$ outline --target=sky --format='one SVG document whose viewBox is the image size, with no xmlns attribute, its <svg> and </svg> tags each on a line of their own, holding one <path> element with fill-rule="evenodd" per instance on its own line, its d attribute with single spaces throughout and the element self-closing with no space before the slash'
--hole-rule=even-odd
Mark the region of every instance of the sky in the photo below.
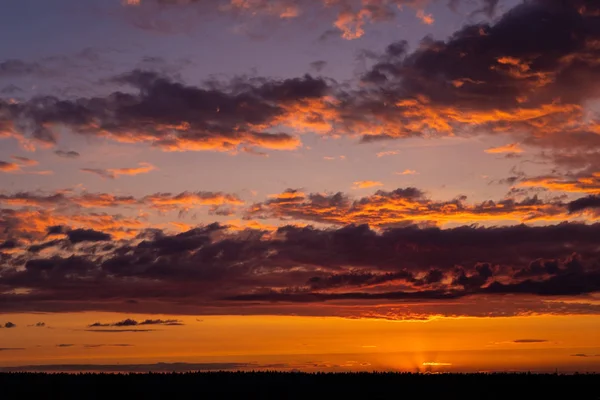
<svg viewBox="0 0 600 400">
<path fill-rule="evenodd" d="M 594 0 L 87 0 L 25 0 L 4 5 L 0 25 L 8 40 L 0 41 L 0 370 L 95 371 L 262 369 L 317 371 L 600 371 L 600 60 L 600 4 Z"/>
</svg>

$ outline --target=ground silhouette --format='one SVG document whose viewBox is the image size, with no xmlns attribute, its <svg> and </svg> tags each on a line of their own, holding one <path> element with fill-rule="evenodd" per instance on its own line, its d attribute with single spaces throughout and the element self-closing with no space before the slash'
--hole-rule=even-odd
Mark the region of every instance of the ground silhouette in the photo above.
<svg viewBox="0 0 600 400">
<path fill-rule="evenodd" d="M 296 372 L 191 372 L 187 373 L 106 374 L 85 373 L 81 374 L 11 373 L 0 374 L 0 387 L 2 398 L 87 399 L 278 399 L 490 399 L 600 399 L 600 374 L 576 374 L 572 375 L 519 373 L 469 374 L 360 373 L 317 373 L 313 374 Z"/>
</svg>

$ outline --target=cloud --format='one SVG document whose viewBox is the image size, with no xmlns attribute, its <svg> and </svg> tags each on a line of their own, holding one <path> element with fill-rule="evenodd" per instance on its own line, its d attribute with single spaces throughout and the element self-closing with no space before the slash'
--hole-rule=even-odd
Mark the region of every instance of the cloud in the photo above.
<svg viewBox="0 0 600 400">
<path fill-rule="evenodd" d="M 406 169 L 405 170 L 401 172 L 397 172 L 394 174 L 399 175 L 414 175 L 418 174 L 416 170 Z"/>
<path fill-rule="evenodd" d="M 520 147 L 519 143 L 512 143 L 502 146 L 496 147 L 492 147 L 485 150 L 485 152 L 490 154 L 513 153 L 522 153 L 523 149 Z"/>
<path fill-rule="evenodd" d="M 25 348 L 6 348 L 0 347 L 0 352 L 5 351 L 18 351 L 25 350 Z"/>
<path fill-rule="evenodd" d="M 35 166 L 39 164 L 40 163 L 36 161 L 25 157 L 19 156 L 12 156 L 11 158 L 17 161 L 17 163 L 23 166 Z"/>
<path fill-rule="evenodd" d="M 600 194 L 600 171 L 598 172 L 594 172 L 589 176 L 569 177 L 571 176 L 560 176 L 554 175 L 533 177 L 524 179 L 516 186 L 520 187 L 524 187 L 541 188 L 552 191 L 556 191 L 572 193 L 581 193 L 595 195 Z"/>
<path fill-rule="evenodd" d="M 513 343 L 521 344 L 524 343 L 543 343 L 548 342 L 548 340 L 542 339 L 516 339 L 518 340 L 514 340 Z"/>
<path fill-rule="evenodd" d="M 112 239 L 111 235 L 103 232 L 96 231 L 92 229 L 76 229 L 67 232 L 66 234 L 68 238 L 71 243 L 76 244 L 84 242 L 92 242 L 109 241 Z"/>
<path fill-rule="evenodd" d="M 241 23 L 245 31 L 254 36 L 262 36 L 272 32 L 266 32 L 264 26 L 273 27 L 279 20 L 282 24 L 291 20 L 306 21 L 313 21 L 315 17 L 325 20 L 334 27 L 326 32 L 330 36 L 339 36 L 347 41 L 361 38 L 371 24 L 392 21 L 407 8 L 416 11 L 416 17 L 426 24 L 433 24 L 433 17 L 421 8 L 433 2 L 429 0 L 396 0 L 369 2 L 354 0 L 321 0 L 300 2 L 296 0 L 253 0 L 241 1 L 217 0 L 208 3 L 195 0 L 182 2 L 167 0 L 128 0 L 123 3 L 124 7 L 123 14 L 135 27 L 171 34 L 192 28 L 197 14 L 204 15 L 234 17 Z M 462 2 L 471 7 L 480 7 L 472 10 L 471 15 L 480 13 L 490 18 L 494 16 L 498 0 L 482 0 L 480 4 L 469 2 Z M 184 6 L 193 9 L 186 13 L 172 14 L 166 11 L 180 11 Z M 453 0 L 449 6 L 455 8 L 459 0 Z"/>
<path fill-rule="evenodd" d="M 597 61 L 600 57 L 599 31 L 581 28 L 595 24 L 594 11 L 579 12 L 585 1 L 535 0 L 519 4 L 493 23 L 469 24 L 455 32 L 445 41 L 424 38 L 414 52 L 409 50 L 407 42 L 399 41 L 389 45 L 362 78 L 362 87 L 341 97 L 336 108 L 338 119 L 345 122 L 340 130 L 363 135 L 364 143 L 380 139 L 461 135 L 469 137 L 475 134 L 503 134 L 522 139 L 524 144 L 542 146 L 560 146 L 556 143 L 595 141 L 594 135 L 584 133 L 593 129 L 584 112 L 587 102 L 600 96 L 600 86 L 588 83 L 598 75 Z M 488 1 L 484 9 L 486 14 L 493 15 L 498 2 Z M 529 39 L 513 45 L 523 36 Z"/>
<path fill-rule="evenodd" d="M 2 161 L 0 161 L 0 172 L 13 172 L 20 171 L 20 168 L 18 164 Z"/>
<path fill-rule="evenodd" d="M 43 244 L 52 228 L 58 226 L 64 226 L 70 228 L 56 233 L 65 234 L 67 230 L 79 229 L 90 230 L 102 230 L 111 234 L 113 238 L 135 237 L 140 230 L 147 227 L 148 223 L 138 218 L 126 217 L 118 214 L 112 215 L 100 212 L 84 213 L 57 212 L 50 206 L 32 210 L 26 207 L 19 209 L 10 209 L 4 208 L 0 209 L 0 225 L 3 229 L 0 233 L 0 239 L 12 238 L 16 239 L 21 238 L 36 245 Z M 56 245 L 61 243 L 52 241 L 44 244 L 50 246 Z"/>
<path fill-rule="evenodd" d="M 399 154 L 399 151 L 384 151 L 376 153 L 377 157 L 379 158 L 387 156 L 395 155 Z"/>
<path fill-rule="evenodd" d="M 103 323 L 97 322 L 87 326 L 91 328 L 100 327 L 110 327 L 108 326 L 121 327 L 151 325 L 165 325 L 174 326 L 183 325 L 182 321 L 174 319 L 163 320 L 161 319 L 147 319 L 139 322 L 135 320 L 131 319 L 127 319 L 112 323 Z"/>
<path fill-rule="evenodd" d="M 354 187 L 352 188 L 357 189 L 362 189 L 375 187 L 379 186 L 383 186 L 383 183 L 376 181 L 364 180 L 366 181 L 357 181 L 353 183 Z"/>
<path fill-rule="evenodd" d="M 582 27 L 594 26 L 596 8 L 584 1 L 534 0 L 519 4 L 492 22 L 469 23 L 442 41 L 427 37 L 412 51 L 405 41 L 391 42 L 381 54 L 371 54 L 373 62 L 355 85 L 341 85 L 332 80 L 308 75 L 282 80 L 267 78 L 237 78 L 227 81 L 212 81 L 200 86 L 192 86 L 153 72 L 135 70 L 114 78 L 112 82 L 124 88 L 105 97 L 67 100 L 53 97 L 42 97 L 14 104 L 3 101 L 0 107 L 5 134 L 28 141 L 56 145 L 56 127 L 63 126 L 78 134 L 102 136 L 119 142 L 142 143 L 168 151 L 226 151 L 234 153 L 250 149 L 293 150 L 303 145 L 296 135 L 305 132 L 358 136 L 365 142 L 396 138 L 455 136 L 472 137 L 476 134 L 502 135 L 523 145 L 557 149 L 568 147 L 581 149 L 600 148 L 597 122 L 589 121 L 588 104 L 600 96 L 597 61 L 600 57 L 600 32 Z M 367 23 L 392 19 L 402 4 L 423 9 L 424 3 L 398 1 L 363 4 L 357 2 L 338 1 L 327 3 L 326 10 L 337 10 L 334 24 L 346 38 L 361 37 Z M 187 6 L 242 15 L 278 15 L 299 7 L 296 1 L 250 2 L 204 5 L 194 1 L 183 4 L 154 0 L 126 10 L 134 12 Z M 476 11 L 488 17 L 496 14 L 498 2 L 488 0 Z"/>
<path fill-rule="evenodd" d="M 238 363 L 158 363 L 156 364 L 117 364 L 113 365 L 107 364 L 72 364 L 42 365 L 28 365 L 13 367 L 0 367 L 0 372 L 104 372 L 138 373 L 157 372 L 180 372 L 203 371 L 212 371 L 233 370 L 248 369 L 259 366 L 258 364 Z"/>
<path fill-rule="evenodd" d="M 136 333 L 151 332 L 156 331 L 153 329 L 87 329 L 86 332 L 108 333 Z"/>
<path fill-rule="evenodd" d="M 0 62 L 0 78 L 12 78 L 29 75 L 39 74 L 45 70 L 40 64 L 36 63 L 31 63 L 16 59 L 9 59 L 4 61 Z"/>
<path fill-rule="evenodd" d="M 76 346 L 73 344 L 57 344 L 56 347 L 64 348 Z"/>
<path fill-rule="evenodd" d="M 600 354 L 595 354 L 591 355 L 591 354 L 578 353 L 576 354 L 570 355 L 573 357 L 600 357 Z"/>
<path fill-rule="evenodd" d="M 424 24 L 428 25 L 432 25 L 435 21 L 435 20 L 432 15 L 433 14 L 428 14 L 423 10 L 418 10 L 416 15 L 419 20 Z"/>
<path fill-rule="evenodd" d="M 542 201 L 538 196 L 519 198 L 507 198 L 496 201 L 491 200 L 469 204 L 465 196 L 458 196 L 454 199 L 443 201 L 429 199 L 423 191 L 413 187 L 407 187 L 390 191 L 380 190 L 371 195 L 352 200 L 346 193 L 319 193 L 307 194 L 290 189 L 282 194 L 286 196 L 285 201 L 277 198 L 254 204 L 247 209 L 246 214 L 248 218 L 262 219 L 277 218 L 284 220 L 308 221 L 332 224 L 360 224 L 367 223 L 374 226 L 393 226 L 419 223 L 441 225 L 448 223 L 464 223 L 502 221 L 506 220 L 523 222 L 540 221 L 563 221 L 571 217 L 578 217 L 580 213 L 569 214 L 565 203 L 558 200 L 550 201 Z"/>
<path fill-rule="evenodd" d="M 45 208 L 52 208 L 74 206 L 86 208 L 108 208 L 124 206 L 144 207 L 163 211 L 174 210 L 186 210 L 200 206 L 208 206 L 217 207 L 226 205 L 231 206 L 243 205 L 245 203 L 235 195 L 221 192 L 212 192 L 204 191 L 192 192 L 188 191 L 175 194 L 166 192 L 153 194 L 137 198 L 124 195 L 119 196 L 108 193 L 96 193 L 86 192 L 78 193 L 57 191 L 52 193 L 30 192 L 19 192 L 11 194 L 0 194 L 0 202 L 12 206 L 23 206 Z"/>
<path fill-rule="evenodd" d="M 7 322 L 4 324 L 4 328 L 15 328 L 16 326 L 17 325 L 11 322 Z"/>
<path fill-rule="evenodd" d="M 156 169 L 154 166 L 148 163 L 140 163 L 138 168 L 128 168 L 106 169 L 93 169 L 87 168 L 81 169 L 81 171 L 95 174 L 103 178 L 111 179 L 115 179 L 122 175 L 129 176 L 133 176 L 148 173 Z"/>
<path fill-rule="evenodd" d="M 572 201 L 568 205 L 569 212 L 576 212 L 588 209 L 596 209 L 600 208 L 600 196 L 588 196 Z"/>
<path fill-rule="evenodd" d="M 64 158 L 72 159 L 79 158 L 80 156 L 80 154 L 78 152 L 74 151 L 68 151 L 60 150 L 56 150 L 54 153 L 58 156 Z"/>
<path fill-rule="evenodd" d="M 203 87 L 188 86 L 152 72 L 135 70 L 114 79 L 115 84 L 132 87 L 133 93 L 117 92 L 103 98 L 81 98 L 73 100 L 62 100 L 55 97 L 37 97 L 25 102 L 13 104 L 0 100 L 0 124 L 6 125 L 10 135 L 51 146 L 56 145 L 56 129 L 61 125 L 75 133 L 86 136 L 96 135 L 126 143 L 145 143 L 166 151 L 234 151 L 243 147 L 249 147 L 276 150 L 294 150 L 302 144 L 297 137 L 278 131 L 279 127 L 290 127 L 299 130 L 321 131 L 331 129 L 324 122 L 321 114 L 325 112 L 323 102 L 329 90 L 329 85 L 324 79 L 308 76 L 284 80 L 272 80 L 264 78 L 239 79 L 228 82 L 212 82 Z M 108 176 L 136 173 L 138 169 L 95 170 L 91 172 Z M 141 169 L 147 170 L 147 165 Z"/>
<path fill-rule="evenodd" d="M 523 226 L 493 227 L 462 226 L 450 229 L 407 227 L 375 231 L 364 225 L 350 225 L 336 229 L 286 226 L 273 231 L 244 230 L 231 232 L 224 226 L 213 224 L 173 235 L 153 229 L 135 239 L 123 240 L 100 252 L 92 246 L 82 246 L 71 253 L 42 258 L 33 255 L 23 264 L 22 258 L 8 259 L 0 269 L 0 309 L 3 313 L 35 311 L 80 311 L 87 310 L 202 315 L 218 306 L 223 313 L 320 315 L 398 319 L 426 318 L 431 315 L 509 316 L 524 313 L 562 314 L 597 314 L 600 308 L 585 301 L 585 296 L 600 291 L 600 257 L 597 246 L 600 224 L 566 223 L 552 226 L 534 227 Z M 92 324 L 88 329 L 95 332 L 144 332 L 154 325 L 178 325 L 180 321 L 153 319 L 142 321 L 127 319 L 122 321 Z M 8 294 L 17 289 L 22 292 L 17 296 Z M 398 305 L 411 303 L 410 309 Z M 580 301 L 570 301 L 580 295 Z"/>
<path fill-rule="evenodd" d="M 315 70 L 315 71 L 320 72 L 327 66 L 327 62 L 323 60 L 319 60 L 310 63 L 310 67 Z"/>
<path fill-rule="evenodd" d="M 175 212 L 183 213 L 200 208 L 208 208 L 209 214 L 220 215 L 230 215 L 245 203 L 236 195 L 219 192 L 210 192 L 206 191 L 174 193 L 156 193 L 136 198 L 132 196 L 70 191 L 57 191 L 47 193 L 39 192 L 0 193 L 0 205 L 8 208 L 0 208 L 0 240 L 16 240 L 20 238 L 31 244 L 31 251 L 39 251 L 62 243 L 55 240 L 47 241 L 49 234 L 66 234 L 77 240 L 75 236 L 82 233 L 77 229 L 101 231 L 111 235 L 114 240 L 126 237 L 135 237 L 142 229 L 153 225 L 144 217 L 150 212 L 162 213 Z M 144 213 L 136 217 L 126 217 L 119 212 L 133 210 Z M 118 210 L 118 213 L 110 214 L 100 210 Z"/>
</svg>

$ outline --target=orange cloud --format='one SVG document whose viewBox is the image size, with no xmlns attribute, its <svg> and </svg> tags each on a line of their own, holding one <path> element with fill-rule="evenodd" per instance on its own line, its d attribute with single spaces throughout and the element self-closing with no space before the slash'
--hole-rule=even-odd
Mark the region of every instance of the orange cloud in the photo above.
<svg viewBox="0 0 600 400">
<path fill-rule="evenodd" d="M 33 243 L 43 241 L 47 236 L 48 228 L 55 226 L 68 226 L 72 228 L 93 229 L 109 233 L 116 239 L 136 237 L 135 236 L 144 228 L 149 226 L 138 219 L 102 213 L 86 214 L 62 214 L 46 210 L 0 210 L 0 215 L 7 223 L 10 228 L 1 237 L 6 234 Z"/>
<path fill-rule="evenodd" d="M 13 159 L 19 164 L 25 166 L 35 166 L 39 164 L 39 162 L 35 160 L 30 159 L 25 157 L 19 156 L 12 156 Z"/>
<path fill-rule="evenodd" d="M 571 179 L 564 179 L 553 177 L 541 177 L 531 178 L 520 182 L 518 186 L 525 187 L 538 187 L 553 191 L 558 191 L 576 193 L 600 194 L 600 172 L 596 172 L 590 175 Z"/>
<path fill-rule="evenodd" d="M 18 164 L 8 162 L 0 161 L 0 172 L 13 172 L 20 171 L 20 168 Z"/>
<path fill-rule="evenodd" d="M 139 163 L 139 167 L 129 168 L 122 168 L 100 169 L 84 168 L 80 171 L 85 172 L 95 174 L 103 178 L 112 179 L 116 179 L 120 176 L 133 176 L 148 173 L 156 169 L 157 168 L 148 163 L 143 162 Z"/>
<path fill-rule="evenodd" d="M 347 40 L 353 40 L 362 37 L 365 33 L 365 25 L 376 22 L 390 20 L 399 12 L 403 10 L 401 6 L 406 5 L 415 8 L 426 6 L 429 0 L 356 1 L 340 0 L 321 0 L 300 2 L 296 0 L 214 0 L 202 5 L 201 11 L 211 13 L 222 13 L 238 15 L 244 15 L 254 18 L 260 17 L 275 18 L 286 20 L 300 17 L 308 7 L 317 6 L 316 12 L 325 15 L 330 14 L 329 10 L 333 10 L 335 16 L 332 25 L 340 31 L 341 37 Z M 144 3 L 173 7 L 197 5 L 198 1 L 185 0 L 171 1 L 166 2 L 161 0 L 122 0 L 123 7 L 133 8 Z M 425 24 L 431 24 L 435 21 L 432 16 L 419 9 L 416 16 Z"/>
<path fill-rule="evenodd" d="M 362 189 L 375 187 L 379 186 L 383 186 L 383 183 L 376 181 L 364 180 L 366 181 L 355 181 L 353 184 L 355 189 Z"/>
<path fill-rule="evenodd" d="M 435 21 L 432 15 L 433 14 L 428 14 L 423 10 L 418 10 L 416 15 L 419 20 L 421 20 L 421 22 L 427 25 L 432 25 Z"/>
<path fill-rule="evenodd" d="M 417 171 L 415 170 L 407 169 L 401 172 L 397 172 L 394 174 L 399 175 L 413 175 L 417 174 Z"/>
<path fill-rule="evenodd" d="M 216 192 L 184 192 L 174 196 L 169 193 L 161 193 L 147 196 L 142 199 L 143 203 L 147 204 L 152 208 L 157 209 L 162 211 L 166 211 L 178 209 L 187 210 L 197 206 L 211 206 L 234 205 L 242 205 L 245 203 L 237 197 L 233 195 Z"/>
<path fill-rule="evenodd" d="M 512 143 L 502 146 L 487 148 L 489 149 L 483 150 L 487 153 L 491 154 L 512 153 L 522 153 L 523 149 L 521 148 L 519 143 Z"/>
<path fill-rule="evenodd" d="M 291 219 L 343 225 L 352 224 L 368 224 L 372 226 L 394 226 L 417 223 L 426 225 L 467 224 L 478 222 L 496 223 L 501 222 L 531 222 L 535 221 L 554 222 L 582 218 L 590 221 L 597 220 L 600 216 L 585 212 L 569 214 L 566 204 L 558 201 L 545 202 L 535 197 L 521 200 L 507 199 L 470 204 L 462 197 L 447 201 L 438 201 L 429 199 L 420 190 L 413 188 L 406 188 L 389 192 L 381 190 L 372 195 L 352 200 L 342 193 L 330 194 L 308 194 L 300 193 L 292 199 L 280 201 L 276 198 L 252 205 L 246 212 L 248 217 L 262 219 L 279 218 L 286 221 Z"/>
<path fill-rule="evenodd" d="M 135 168 L 127 168 L 111 169 L 107 170 L 116 177 L 123 175 L 132 175 L 144 174 L 152 171 L 156 169 L 153 165 L 144 162 L 139 164 L 139 167 Z"/>
<path fill-rule="evenodd" d="M 276 194 L 272 194 L 268 196 L 269 198 L 274 199 L 286 201 L 287 200 L 293 200 L 302 199 L 306 196 L 303 192 L 295 190 L 289 190 L 282 193 Z"/>
<path fill-rule="evenodd" d="M 12 206 L 23 206 L 34 207 L 52 210 L 68 208 L 72 209 L 77 207 L 94 208 L 135 207 L 139 209 L 149 208 L 164 211 L 178 210 L 182 211 L 189 210 L 195 207 L 204 206 L 218 207 L 223 206 L 235 206 L 244 205 L 243 201 L 234 195 L 220 192 L 200 192 L 183 192 L 178 194 L 166 193 L 158 193 L 138 198 L 131 196 L 122 196 L 106 193 L 80 193 L 76 194 L 59 192 L 44 194 L 21 192 L 10 195 L 6 194 L 0 194 L 0 203 Z"/>
</svg>

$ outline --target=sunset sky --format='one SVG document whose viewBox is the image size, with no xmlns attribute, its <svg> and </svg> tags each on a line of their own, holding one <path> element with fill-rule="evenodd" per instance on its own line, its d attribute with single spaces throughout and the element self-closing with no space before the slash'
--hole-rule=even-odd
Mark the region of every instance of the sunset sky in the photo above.
<svg viewBox="0 0 600 400">
<path fill-rule="evenodd" d="M 600 2 L 598 0 L 22 0 L 2 5 L 0 53 L 0 369 L 135 371 L 141 369 L 270 369 L 314 371 L 600 371 L 600 31 Z"/>
</svg>

